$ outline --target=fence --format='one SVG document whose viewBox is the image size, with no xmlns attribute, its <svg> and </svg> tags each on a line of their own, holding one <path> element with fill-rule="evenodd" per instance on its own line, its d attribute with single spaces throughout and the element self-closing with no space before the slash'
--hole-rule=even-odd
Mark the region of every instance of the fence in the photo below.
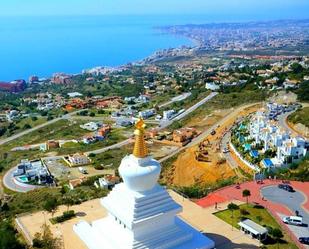
<svg viewBox="0 0 309 249">
<path fill-rule="evenodd" d="M 250 163 L 242 157 L 242 156 L 236 149 L 232 143 L 231 142 L 229 143 L 230 147 L 238 158 L 246 165 L 253 170 L 257 172 L 260 172 L 259 166 L 258 168 L 257 166 Z"/>
</svg>

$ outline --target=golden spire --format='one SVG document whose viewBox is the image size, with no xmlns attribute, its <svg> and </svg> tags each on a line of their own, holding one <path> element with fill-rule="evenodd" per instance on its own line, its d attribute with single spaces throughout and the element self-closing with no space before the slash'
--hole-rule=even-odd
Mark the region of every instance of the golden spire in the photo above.
<svg viewBox="0 0 309 249">
<path fill-rule="evenodd" d="M 148 149 L 147 149 L 144 137 L 145 129 L 146 125 L 143 119 L 139 119 L 136 123 L 135 128 L 136 126 L 135 132 L 134 130 L 135 139 L 135 143 L 133 153 L 133 155 L 139 158 L 143 158 L 147 157 L 148 153 Z"/>
</svg>

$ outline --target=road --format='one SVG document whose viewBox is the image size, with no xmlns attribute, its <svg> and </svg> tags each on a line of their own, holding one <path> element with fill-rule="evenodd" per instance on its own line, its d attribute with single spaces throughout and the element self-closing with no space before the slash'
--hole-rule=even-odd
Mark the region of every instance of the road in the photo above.
<svg viewBox="0 0 309 249">
<path fill-rule="evenodd" d="M 127 139 L 123 141 L 113 145 L 106 147 L 96 150 L 93 151 L 89 151 L 84 154 L 88 155 L 93 154 L 98 154 L 103 153 L 110 150 L 120 148 L 131 143 L 132 141 L 132 139 L 128 138 L 130 139 Z"/>
<path fill-rule="evenodd" d="M 16 184 L 14 181 L 13 173 L 17 168 L 18 167 L 13 167 L 7 172 L 6 173 L 3 178 L 3 185 L 7 188 L 11 190 L 16 192 L 20 192 L 24 193 L 38 188 L 42 188 L 42 186 L 26 185 L 21 186 Z"/>
<path fill-rule="evenodd" d="M 163 129 L 167 127 L 173 123 L 174 121 L 178 121 L 182 119 L 186 116 L 188 115 L 207 102 L 213 98 L 217 95 L 218 95 L 218 92 L 213 92 L 210 94 L 202 100 L 192 106 L 186 110 L 182 113 L 171 120 L 162 120 L 160 123 L 160 129 Z"/>
<path fill-rule="evenodd" d="M 184 93 L 171 99 L 171 100 L 160 105 L 159 104 L 159 108 L 161 108 L 169 105 L 175 102 L 176 102 L 184 100 L 190 96 L 191 96 L 192 93 L 190 92 L 188 93 Z"/>
<path fill-rule="evenodd" d="M 73 115 L 82 111 L 84 110 L 80 110 L 67 114 L 44 123 L 40 125 L 36 126 L 32 128 L 19 133 L 4 139 L 0 140 L 0 145 L 2 145 L 9 142 L 21 137 L 39 129 L 57 122 L 63 119 L 70 119 L 71 117 L 71 115 Z"/>
<path fill-rule="evenodd" d="M 292 133 L 290 134 L 298 135 L 300 135 L 295 132 L 295 131 L 290 128 L 286 121 L 287 121 L 287 117 L 296 111 L 296 110 L 282 114 L 278 116 L 278 121 L 279 125 L 288 131 Z"/>
<path fill-rule="evenodd" d="M 234 159 L 231 154 L 229 150 L 229 146 L 228 146 L 231 139 L 231 131 L 227 131 L 224 135 L 221 141 L 221 147 L 224 158 L 225 158 L 232 169 L 236 170 L 238 168 L 238 164 Z M 229 152 L 224 152 L 224 151 L 228 151 Z"/>
<path fill-rule="evenodd" d="M 266 199 L 272 201 L 272 202 L 281 204 L 289 208 L 292 212 L 294 214 L 296 210 L 299 211 L 300 214 L 303 218 L 303 223 L 307 225 L 305 226 L 299 226 L 287 225 L 288 227 L 291 231 L 297 238 L 302 237 L 309 237 L 309 231 L 308 227 L 309 223 L 309 215 L 308 211 L 303 208 L 302 205 L 306 200 L 306 198 L 304 194 L 298 191 L 291 193 L 284 190 L 280 189 L 276 186 L 267 186 L 269 187 L 262 188 L 261 191 L 262 196 Z M 285 216 L 281 215 L 279 216 L 282 218 Z M 305 247 L 309 249 L 309 246 Z"/>
</svg>

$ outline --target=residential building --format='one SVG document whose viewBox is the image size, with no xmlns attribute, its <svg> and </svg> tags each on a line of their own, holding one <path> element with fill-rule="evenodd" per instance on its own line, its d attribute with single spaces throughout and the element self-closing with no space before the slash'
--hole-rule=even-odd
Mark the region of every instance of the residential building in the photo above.
<svg viewBox="0 0 309 249">
<path fill-rule="evenodd" d="M 155 115 L 156 113 L 155 109 L 148 109 L 150 110 L 140 111 L 139 113 L 139 117 L 145 119 L 147 119 Z"/>
<path fill-rule="evenodd" d="M 170 120 L 175 116 L 176 112 L 175 110 L 170 110 L 166 111 L 163 111 L 163 119 L 166 120 Z"/>
<path fill-rule="evenodd" d="M 99 125 L 97 123 L 93 122 L 90 122 L 83 125 L 80 125 L 80 128 L 90 131 L 97 131 L 99 129 Z"/>
<path fill-rule="evenodd" d="M 77 166 L 86 165 L 90 164 L 91 162 L 90 158 L 84 154 L 76 153 L 77 154 L 70 155 L 68 156 L 67 161 L 71 167 Z"/>
</svg>

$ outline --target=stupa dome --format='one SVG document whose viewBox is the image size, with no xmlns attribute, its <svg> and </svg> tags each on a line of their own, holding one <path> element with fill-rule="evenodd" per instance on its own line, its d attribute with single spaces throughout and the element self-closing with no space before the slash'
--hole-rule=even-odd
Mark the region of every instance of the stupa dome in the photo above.
<svg viewBox="0 0 309 249">
<path fill-rule="evenodd" d="M 119 170 L 119 172 L 124 181 L 125 185 L 132 191 L 143 192 L 152 189 L 156 184 L 160 175 L 161 167 L 158 161 L 155 160 L 148 156 L 148 152 L 144 137 L 144 130 L 146 125 L 142 119 L 141 119 L 136 122 L 135 139 L 135 143 L 134 147 L 133 154 L 124 158 L 121 163 Z"/>
<path fill-rule="evenodd" d="M 128 189 L 138 192 L 142 192 L 150 190 L 156 185 L 160 174 L 161 168 L 159 162 L 155 160 L 150 157 L 142 158 L 138 158 L 133 155 L 131 155 L 124 158 L 121 163 L 119 170 L 119 172 L 124 181 L 124 182 Z"/>
</svg>

